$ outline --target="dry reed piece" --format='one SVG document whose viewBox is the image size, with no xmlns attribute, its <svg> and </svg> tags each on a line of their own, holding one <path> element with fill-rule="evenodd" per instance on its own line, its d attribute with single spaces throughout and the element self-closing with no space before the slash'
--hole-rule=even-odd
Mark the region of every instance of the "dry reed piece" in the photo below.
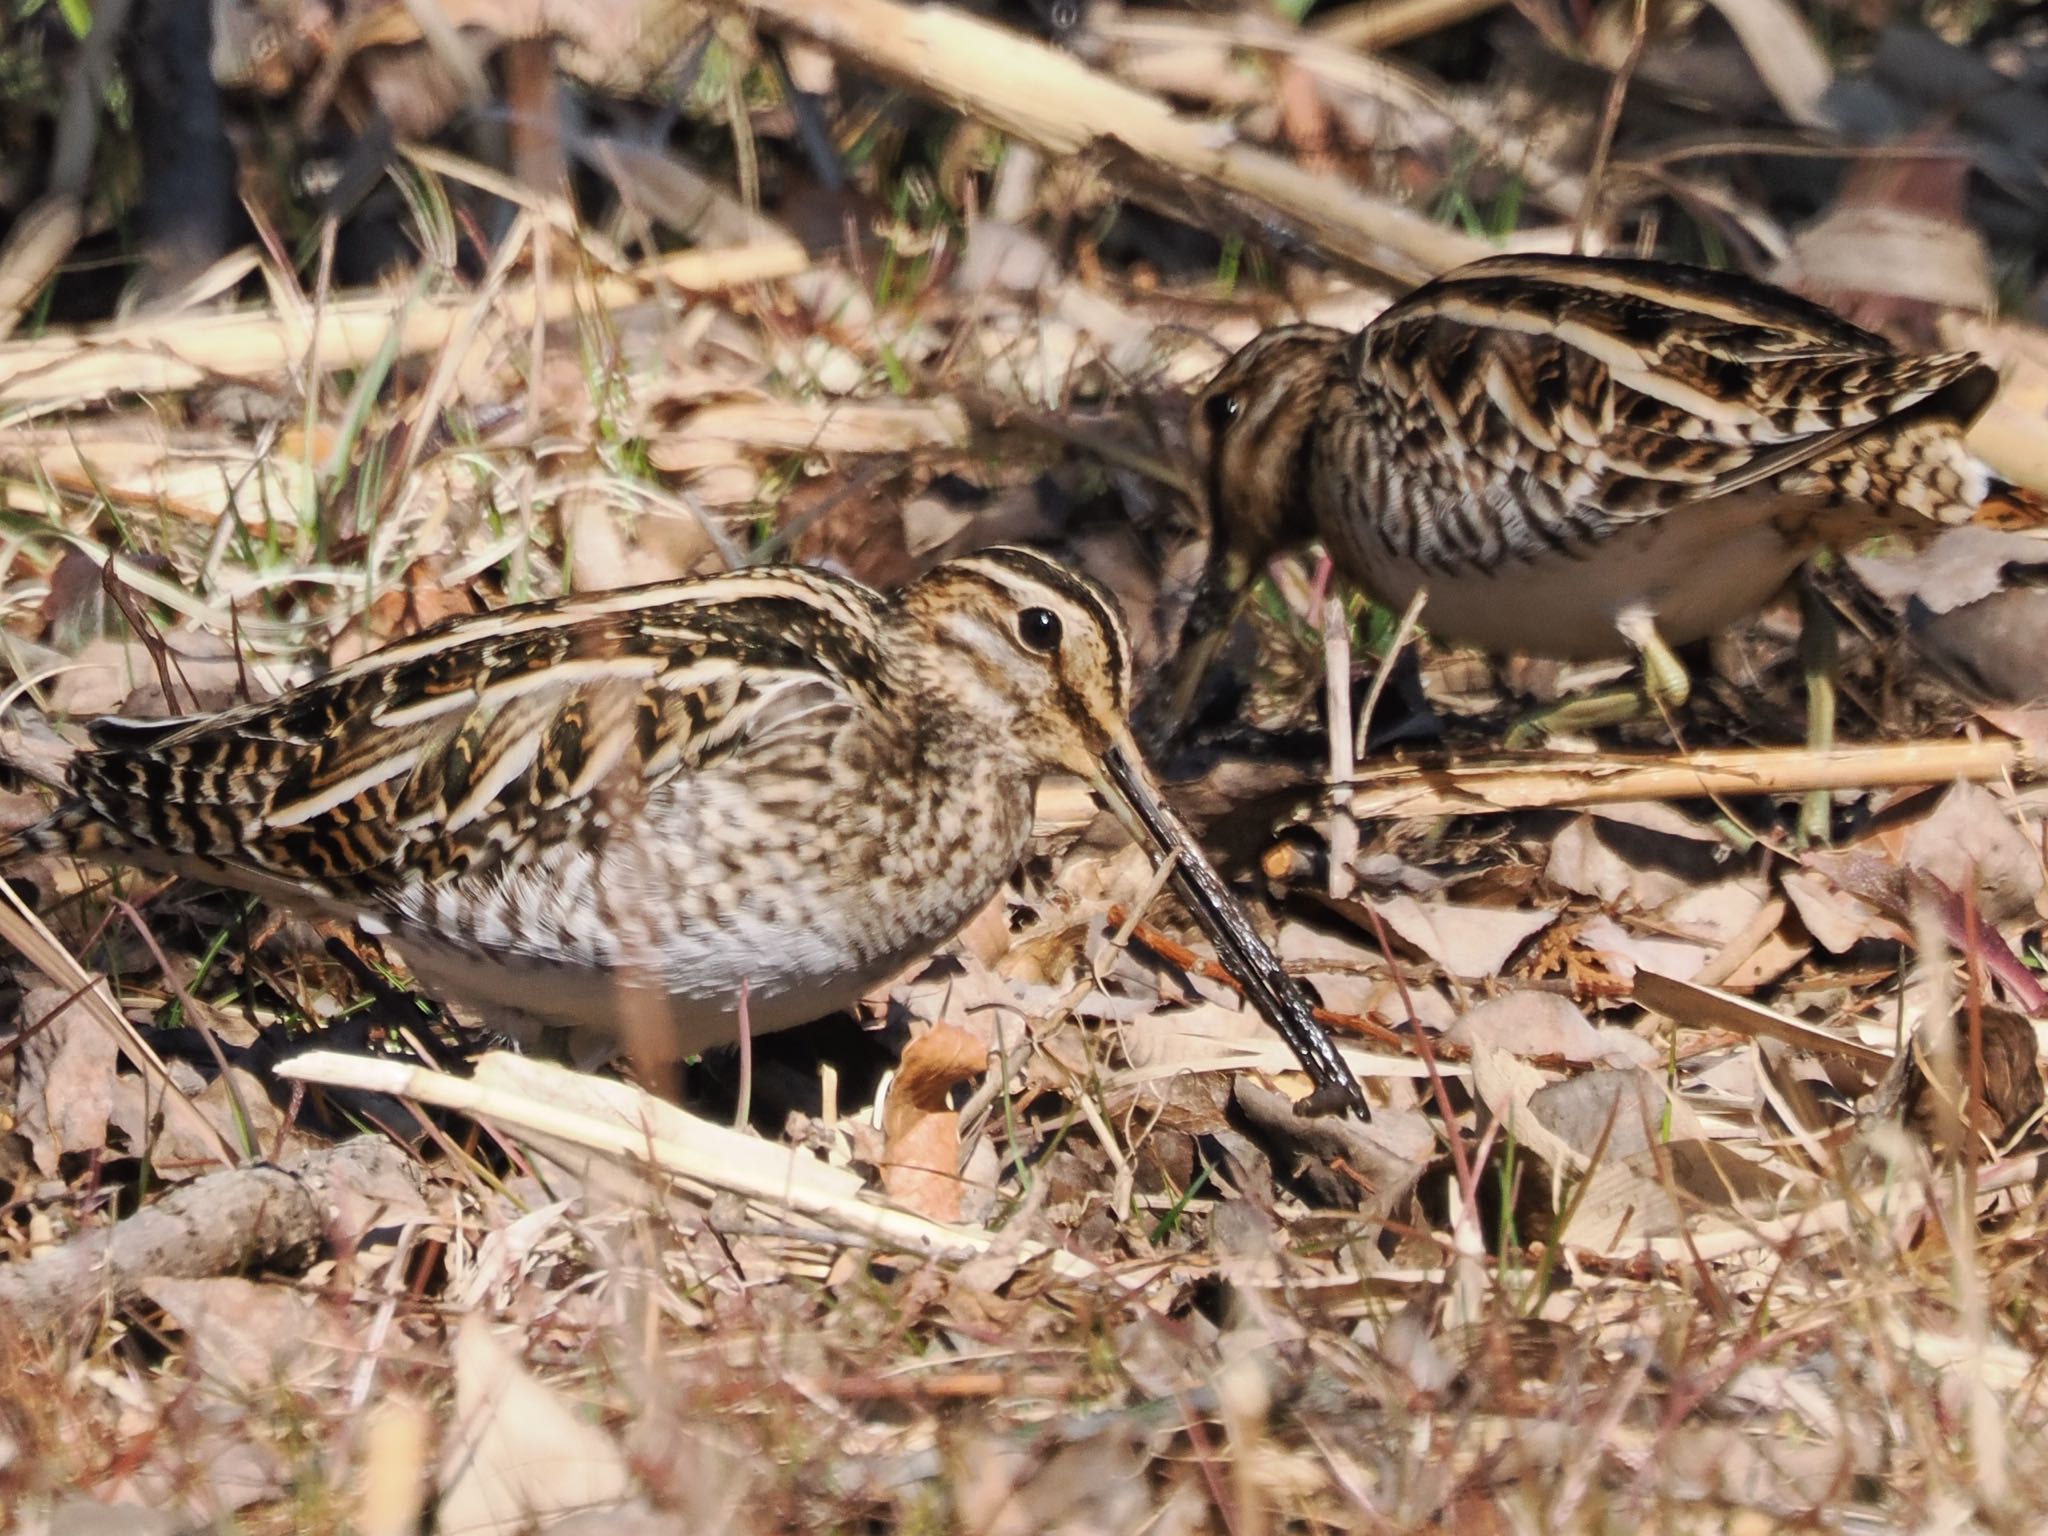
<svg viewBox="0 0 2048 1536">
<path fill-rule="evenodd" d="M 0 345 L 0 416 L 37 414 L 83 404 L 115 394 L 179 391 L 214 377 L 269 376 L 311 366 L 325 371 L 361 367 L 393 344 L 399 357 L 437 351 L 469 326 L 472 295 L 457 291 L 426 298 L 380 296 L 334 301 L 316 310 L 262 308 L 131 322 Z M 775 241 L 721 250 L 684 252 L 590 282 L 575 275 L 539 288 L 528 283 L 508 285 L 498 306 L 501 320 L 513 327 L 563 320 L 582 312 L 613 310 L 641 300 L 650 288 L 702 293 L 789 277 L 808 268 L 810 258 L 795 241 Z"/>
<path fill-rule="evenodd" d="M 1174 194 L 1197 188 L 1248 213 L 1253 221 L 1335 259 L 1413 283 L 1489 252 L 1485 243 L 1437 224 L 1399 203 L 1308 171 L 1267 151 L 1237 142 L 1230 127 L 1183 117 L 1157 98 L 1092 69 L 1070 55 L 947 6 L 907 6 L 891 0 L 750 0 L 743 13 L 765 28 L 802 35 L 861 68 L 891 80 L 1059 157 L 1116 152 L 1120 172 L 1144 173 L 1151 186 L 1131 186 L 1131 195 L 1176 205 Z"/>
<path fill-rule="evenodd" d="M 1669 757 L 1506 758 L 1467 763 L 1405 764 L 1359 773 L 1349 782 L 1349 812 L 1356 817 L 1420 817 L 1493 813 L 1540 808 L 1570 808 L 1635 801 L 1931 785 L 1960 780 L 1979 782 L 2032 777 L 2040 771 L 2034 751 L 2022 741 L 1993 740 L 1977 742 L 1926 742 L 1813 751 L 1799 748 L 1705 751 Z"/>
<path fill-rule="evenodd" d="M 1774 1012 L 1754 1002 L 1714 987 L 1681 980 L 1639 968 L 1634 978 L 1633 1001 L 1688 1028 L 1725 1030 L 1746 1038 L 1769 1038 L 1814 1055 L 1841 1056 L 1880 1074 L 1892 1064 L 1893 1054 L 1832 1034 Z"/>
<path fill-rule="evenodd" d="M 468 1080 L 392 1060 L 314 1050 L 283 1063 L 276 1070 L 287 1078 L 392 1095 L 473 1115 L 520 1132 L 547 1148 L 572 1148 L 659 1171 L 694 1189 L 730 1192 L 781 1212 L 794 1211 L 856 1236 L 904 1252 L 939 1258 L 965 1258 L 990 1251 L 1002 1238 L 983 1228 L 933 1221 L 866 1196 L 860 1178 L 801 1149 L 779 1146 L 699 1118 L 630 1086 L 502 1052 L 483 1057 Z M 1055 1273 L 1072 1280 L 1105 1279 L 1102 1269 L 1071 1254 L 1026 1241 L 1015 1246 L 1022 1258 L 1042 1257 Z"/>
<path fill-rule="evenodd" d="M 771 401 L 720 403 L 699 408 L 676 427 L 653 433 L 648 442 L 649 461 L 664 472 L 693 470 L 731 461 L 733 448 L 756 452 L 849 455 L 958 451 L 967 447 L 971 433 L 966 413 L 957 402 L 943 397 L 916 403 L 783 402 Z"/>
<path fill-rule="evenodd" d="M 1447 89 L 1418 70 L 1350 48 L 1317 27 L 1293 29 L 1274 19 L 1173 13 L 1147 9 L 1104 20 L 1099 29 L 1118 48 L 1117 71 L 1128 83 L 1222 111 L 1262 107 L 1273 95 L 1273 83 L 1241 68 L 1241 52 L 1251 49 L 1302 71 L 1320 87 L 1319 96 L 1356 139 L 1429 141 L 1447 133 L 1466 137 L 1485 160 L 1514 168 L 1537 203 L 1557 213 L 1577 209 L 1584 197 L 1584 177 L 1566 168 L 1488 105 Z M 1517 230 L 1506 243 L 1518 249 L 1563 249 L 1567 231 Z"/>
<path fill-rule="evenodd" d="M 1318 18 L 1310 30 L 1325 39 L 1365 53 L 1386 49 L 1447 28 L 1498 7 L 1504 0 L 1376 0 L 1350 5 Z"/>
<path fill-rule="evenodd" d="M 275 507 L 289 517 L 297 499 L 297 466 L 303 455 L 287 446 L 269 455 L 220 434 L 167 430 L 156 416 L 139 414 L 111 421 L 80 423 L 70 429 L 26 428 L 8 433 L 0 442 L 0 498 L 17 511 L 49 514 L 52 494 L 86 502 L 103 495 L 116 506 L 165 512 L 189 522 L 211 525 L 233 508 L 248 528 L 261 530 Z"/>
</svg>

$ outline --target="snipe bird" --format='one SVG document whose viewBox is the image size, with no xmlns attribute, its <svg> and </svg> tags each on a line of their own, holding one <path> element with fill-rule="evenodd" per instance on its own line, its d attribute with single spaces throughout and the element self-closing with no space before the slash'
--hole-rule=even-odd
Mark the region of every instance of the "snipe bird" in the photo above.
<svg viewBox="0 0 2048 1536">
<path fill-rule="evenodd" d="M 1317 1086 L 1310 1108 L 1367 1111 L 1361 1089 L 1304 998 L 1157 791 L 1126 725 L 1132 649 L 1111 598 L 1094 583 L 1031 551 L 1007 547 L 944 563 L 890 597 L 818 570 L 778 567 L 530 604 L 446 622 L 274 698 L 206 716 L 154 721 L 100 719 L 61 775 L 67 798 L 48 818 L 0 844 L 0 862 L 36 850 L 189 875 L 386 935 L 425 986 L 481 1005 L 489 1017 L 610 1030 L 653 1016 L 683 1054 L 735 1039 L 741 1026 L 768 1032 L 834 1012 L 951 938 L 1019 862 L 1040 776 L 1066 770 L 1092 783 L 1140 839 L 1173 862 L 1173 880 L 1254 1003 L 1297 1052 Z"/>
<path fill-rule="evenodd" d="M 1578 660 L 1640 653 L 1650 702 L 1682 703 L 1690 684 L 1669 647 L 1705 638 L 1764 607 L 1810 554 L 1885 530 L 1930 532 L 1968 518 L 1985 484 L 1961 437 L 1995 392 L 1996 374 L 1970 353 L 1908 354 L 1809 301 L 1742 277 L 1651 261 L 1508 255 L 1473 262 L 1409 294 L 1355 335 L 1311 324 L 1272 328 L 1235 353 L 1194 399 L 1191 434 L 1213 524 L 1209 560 L 1189 615 L 1166 709 L 1178 726 L 1250 581 L 1277 551 L 1319 538 L 1343 575 L 1396 611 L 1426 588 L 1421 625 L 1439 638 L 1499 652 Z M 1580 729 L 1642 712 L 1640 695 L 1623 703 L 1583 700 L 1552 723 Z"/>
</svg>

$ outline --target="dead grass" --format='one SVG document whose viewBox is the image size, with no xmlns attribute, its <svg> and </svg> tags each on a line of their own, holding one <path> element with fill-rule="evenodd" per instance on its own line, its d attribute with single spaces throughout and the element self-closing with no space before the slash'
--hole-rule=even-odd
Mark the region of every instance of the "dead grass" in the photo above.
<svg viewBox="0 0 2048 1536">
<path fill-rule="evenodd" d="M 1033 860 L 945 958 L 875 1000 L 873 1026 L 756 1050 L 751 1123 L 717 1068 L 689 1076 L 690 1111 L 624 1082 L 485 1055 L 308 931 L 191 887 L 41 863 L 35 902 L 0 905 L 13 1002 L 0 1032 L 0 1279 L 12 1284 L 202 1176 L 267 1158 L 303 1171 L 355 1133 L 403 1149 L 403 1177 L 338 1176 L 322 1239 L 235 1274 L 97 1271 L 45 1331 L 0 1327 L 0 1526 L 65 1533 L 106 1505 L 140 1529 L 390 1533 L 553 1529 L 978 1531 L 2038 1529 L 2048 1443 L 2035 1028 L 2047 877 L 2031 718 L 1972 714 L 1879 634 L 1852 634 L 1842 757 L 1784 751 L 1797 661 L 1777 615 L 1720 648 L 1680 750 L 1655 733 L 1582 759 L 1494 760 L 1500 677 L 1425 647 L 1419 673 L 1390 669 L 1373 724 L 1451 714 L 1452 768 L 1363 762 L 1345 795 L 1323 791 L 1353 732 L 1315 714 L 1324 657 L 1401 648 L 1391 616 L 1357 612 L 1327 646 L 1298 568 L 1261 596 L 1250 713 L 1317 738 L 1227 754 L 1182 788 L 1219 849 L 1266 874 L 1282 953 L 1314 985 L 1380 1107 L 1370 1128 L 1295 1121 L 1286 1050 L 1186 953 L 1150 872 L 1067 786 L 1047 786 Z M 827 239 L 790 234 L 822 188 L 746 207 L 733 188 L 796 175 L 795 129 L 767 59 L 728 17 L 697 93 L 734 147 L 731 185 L 674 156 L 702 245 L 660 249 L 681 212 L 647 189 L 601 231 L 440 147 L 403 163 L 421 262 L 375 290 L 341 291 L 328 259 L 249 258 L 264 297 L 0 342 L 0 640 L 19 692 L 58 716 L 213 707 L 461 610 L 795 552 L 879 581 L 998 538 L 1051 540 L 1118 590 L 1151 666 L 1166 652 L 1190 568 L 1177 392 L 1271 318 L 1362 323 L 1398 285 L 1497 237 L 1563 249 L 1583 214 L 1610 248 L 1688 225 L 1753 254 L 1788 238 L 1768 188 L 1675 177 L 1626 111 L 1596 201 L 1592 134 L 1555 131 L 1505 64 L 1482 91 L 1349 45 L 1490 25 L 1469 3 L 1340 9 L 1300 32 L 1257 11 L 1102 15 L 1085 59 L 988 34 L 971 18 L 873 0 L 760 1 L 790 73 L 830 106 L 866 197 Z M 1984 453 L 2036 490 L 2042 426 L 2027 330 L 1967 319 L 2016 361 Z M 1761 2 L 1656 38 L 1629 95 L 1659 90 L 1660 52 L 1812 30 L 1795 9 Z M 1812 120 L 1812 66 L 1852 71 L 1852 52 L 1779 59 L 1758 85 L 1791 122 Z M 857 76 L 860 69 L 946 107 L 922 158 Z M 1546 106 L 1590 131 L 1628 48 L 1599 25 L 1582 40 L 1598 88 Z M 522 204 L 480 265 L 461 197 L 474 183 Z M 1842 790 L 1835 847 L 1797 848 L 1792 795 Z M 1116 244 L 1126 199 L 1180 216 L 1215 258 L 1192 266 L 1163 224 Z M 1536 668 L 1510 675 L 1536 694 L 1580 685 Z"/>
</svg>

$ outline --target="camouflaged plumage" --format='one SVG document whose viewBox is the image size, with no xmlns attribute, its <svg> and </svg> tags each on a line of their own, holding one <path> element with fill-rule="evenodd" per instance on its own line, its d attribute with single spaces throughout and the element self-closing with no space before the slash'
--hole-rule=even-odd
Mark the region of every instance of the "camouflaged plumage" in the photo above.
<svg viewBox="0 0 2048 1536">
<path fill-rule="evenodd" d="M 1039 777 L 1061 769 L 1090 779 L 1154 849 L 1175 859 L 1176 882 L 1255 1002 L 1301 1056 L 1331 1106 L 1365 1107 L 1361 1090 L 1292 982 L 1157 795 L 1129 738 L 1130 646 L 1112 601 L 1095 585 L 1029 550 L 997 549 L 945 563 L 891 597 L 817 570 L 778 567 L 515 607 L 447 622 L 271 700 L 192 720 L 96 722 L 68 769 L 69 803 L 0 848 L 0 863 L 34 850 L 143 865 L 248 890 L 388 935 L 428 987 L 483 1005 L 494 1023 L 591 1026 L 608 1035 L 651 1022 L 683 1053 L 755 1032 L 801 1023 L 845 1006 L 947 940 L 990 899 L 1022 854 Z"/>
<path fill-rule="evenodd" d="M 1995 390 L 1995 374 L 1970 353 L 1910 355 L 1803 299 L 1739 277 L 1652 262 L 1512 255 L 1477 261 L 1407 295 L 1355 336 L 1315 325 L 1269 330 L 1235 355 L 1196 398 L 1192 423 L 1216 529 L 1210 567 L 1189 634 L 1216 628 L 1258 566 L 1279 548 L 1320 536 L 1347 576 L 1396 609 L 1426 585 L 1424 625 L 1445 638 L 1542 656 L 1621 654 L 1616 625 L 1627 611 L 1647 612 L 1674 643 L 1697 638 L 1761 605 L 1812 550 L 1888 527 L 1924 530 L 1967 519 L 1983 487 L 1960 438 Z"/>
</svg>

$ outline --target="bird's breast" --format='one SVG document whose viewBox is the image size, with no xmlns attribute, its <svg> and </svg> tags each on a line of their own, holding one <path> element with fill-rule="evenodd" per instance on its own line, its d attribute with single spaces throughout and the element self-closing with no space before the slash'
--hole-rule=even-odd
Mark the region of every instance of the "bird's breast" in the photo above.
<svg viewBox="0 0 2048 1536">
<path fill-rule="evenodd" d="M 476 1001 L 563 1023 L 615 1030 L 626 997 L 652 1000 L 690 1050 L 735 1036 L 742 990 L 752 1030 L 773 1030 L 830 1014 L 943 944 L 991 897 L 1018 861 L 1029 826 L 1032 785 L 1023 775 L 990 773 L 888 778 L 848 772 L 801 784 L 765 785 L 738 774 L 703 773 L 663 788 L 599 842 L 559 844 L 481 878 L 435 882 L 402 894 L 393 936 L 423 978 Z"/>
<path fill-rule="evenodd" d="M 1591 659 L 1629 654 L 1615 623 L 1629 609 L 1649 610 L 1667 642 L 1680 645 L 1714 634 L 1768 604 L 1815 544 L 1783 516 L 1782 498 L 1767 493 L 1694 503 L 1575 541 L 1532 534 L 1507 510 L 1461 499 L 1459 517 L 1422 507 L 1415 520 L 1426 524 L 1438 516 L 1462 524 L 1492 516 L 1496 522 L 1478 557 L 1454 559 L 1445 539 L 1407 538 L 1408 525 L 1354 520 L 1325 535 L 1341 569 L 1382 604 L 1400 611 L 1424 588 L 1429 593 L 1419 623 L 1439 639 L 1486 650 L 1565 659 Z"/>
</svg>

